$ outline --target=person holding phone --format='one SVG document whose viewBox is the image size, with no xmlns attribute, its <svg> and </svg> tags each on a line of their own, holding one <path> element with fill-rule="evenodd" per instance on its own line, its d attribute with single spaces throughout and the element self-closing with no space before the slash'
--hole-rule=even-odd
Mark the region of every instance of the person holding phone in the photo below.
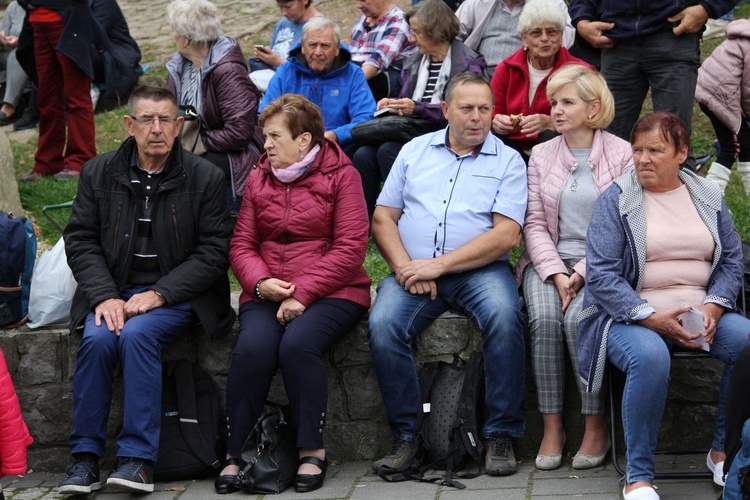
<svg viewBox="0 0 750 500">
<path fill-rule="evenodd" d="M 310 18 L 322 15 L 312 4 L 312 0 L 276 0 L 281 13 L 282 17 L 277 23 L 273 31 L 270 46 L 255 45 L 253 55 L 248 58 L 251 78 L 261 92 L 265 92 L 277 68 L 286 62 L 288 54 L 293 47 L 300 42 L 304 25 Z"/>
</svg>

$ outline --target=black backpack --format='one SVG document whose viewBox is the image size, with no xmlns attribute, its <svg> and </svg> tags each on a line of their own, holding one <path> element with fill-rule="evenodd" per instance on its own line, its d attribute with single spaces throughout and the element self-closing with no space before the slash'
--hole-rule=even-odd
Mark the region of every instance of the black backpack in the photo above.
<svg viewBox="0 0 750 500">
<path fill-rule="evenodd" d="M 219 457 L 221 452 L 219 395 L 216 384 L 208 373 L 200 367 L 186 360 L 164 362 L 162 377 L 162 415 L 158 457 L 154 469 L 154 480 L 159 481 L 171 481 L 204 478 L 213 475 L 221 469 Z"/>
<path fill-rule="evenodd" d="M 36 234 L 32 223 L 24 217 L 14 218 L 12 214 L 0 210 L 0 327 L 13 327 L 24 323 L 28 318 L 28 305 L 31 279 L 36 256 L 37 246 Z"/>
<path fill-rule="evenodd" d="M 386 470 L 379 471 L 379 476 L 389 482 L 396 482 L 411 479 L 427 482 L 436 482 L 461 489 L 466 486 L 453 478 L 471 478 L 479 476 L 482 471 L 481 461 L 484 448 L 481 439 L 484 404 L 484 365 L 482 352 L 473 352 L 467 362 L 455 354 L 452 363 L 441 361 L 425 363 L 419 371 L 420 390 L 422 398 L 422 407 L 417 419 L 416 429 L 420 448 L 418 455 L 422 459 L 419 468 L 393 474 Z M 425 473 L 432 469 L 446 470 L 443 477 L 425 477 Z"/>
</svg>

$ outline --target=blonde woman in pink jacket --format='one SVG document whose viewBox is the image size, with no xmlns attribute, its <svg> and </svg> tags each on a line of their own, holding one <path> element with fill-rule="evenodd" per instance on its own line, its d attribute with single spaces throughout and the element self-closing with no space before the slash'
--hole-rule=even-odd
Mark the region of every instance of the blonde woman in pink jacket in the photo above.
<svg viewBox="0 0 750 500">
<path fill-rule="evenodd" d="M 528 313 L 532 352 L 532 366 L 536 383 L 539 408 L 544 420 L 544 435 L 536 460 L 537 469 L 552 470 L 561 466 L 565 441 L 562 415 L 565 379 L 565 346 L 566 342 L 582 401 L 582 412 L 585 416 L 585 435 L 572 463 L 575 469 L 587 469 L 601 465 L 610 447 L 605 420 L 603 394 L 588 394 L 577 376 L 577 316 L 581 309 L 585 279 L 585 237 L 594 204 L 599 195 L 632 163 L 632 152 L 629 143 L 603 130 L 614 118 L 614 102 L 603 78 L 585 65 L 571 64 L 562 67 L 550 77 L 547 87 L 555 128 L 561 135 L 532 149 L 528 172 L 528 206 L 523 234 L 526 250 L 517 268 Z"/>
</svg>

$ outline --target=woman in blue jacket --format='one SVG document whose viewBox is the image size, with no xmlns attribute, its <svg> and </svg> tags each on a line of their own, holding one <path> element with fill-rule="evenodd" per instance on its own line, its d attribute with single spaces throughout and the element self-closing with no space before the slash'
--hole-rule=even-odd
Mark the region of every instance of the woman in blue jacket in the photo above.
<svg viewBox="0 0 750 500">
<path fill-rule="evenodd" d="M 728 380 L 734 360 L 749 343 L 750 320 L 736 313 L 736 299 L 742 286 L 743 266 L 741 244 L 734 231 L 733 222 L 718 186 L 682 167 L 688 156 L 689 138 L 686 126 L 675 114 L 660 112 L 646 116 L 637 123 L 631 135 L 634 165 L 597 199 L 587 235 L 587 291 L 579 318 L 579 366 L 589 391 L 600 392 L 606 361 L 611 363 L 627 375 L 622 401 L 623 425 L 627 450 L 627 477 L 623 493 L 625 500 L 651 500 L 660 498 L 652 486 L 654 474 L 654 453 L 669 383 L 670 353 L 674 348 L 694 350 L 702 347 L 726 364 L 720 388 L 716 426 L 707 464 L 714 474 L 714 481 L 721 485 L 725 449 L 724 410 Z M 685 314 L 697 314 L 697 326 L 690 328 Z"/>
</svg>

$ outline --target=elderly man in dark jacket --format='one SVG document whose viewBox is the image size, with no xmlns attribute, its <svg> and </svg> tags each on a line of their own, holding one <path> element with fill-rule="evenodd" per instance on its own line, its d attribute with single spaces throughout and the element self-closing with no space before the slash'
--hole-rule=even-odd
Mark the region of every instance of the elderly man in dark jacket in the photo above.
<svg viewBox="0 0 750 500">
<path fill-rule="evenodd" d="M 153 491 L 152 468 L 158 452 L 160 421 L 161 349 L 170 344 L 199 322 L 212 338 L 226 333 L 236 318 L 229 302 L 228 267 L 228 245 L 231 228 L 221 171 L 206 161 L 184 151 L 176 140 L 183 119 L 177 115 L 176 99 L 168 89 L 141 86 L 132 93 L 124 121 L 130 136 L 118 150 L 101 155 L 88 162 L 82 170 L 71 217 L 64 233 L 69 264 L 78 283 L 71 310 L 71 331 L 83 326 L 74 379 L 74 428 L 70 437 L 73 460 L 58 490 L 65 494 L 85 494 L 100 488 L 98 458 L 104 455 L 113 371 L 118 362 L 122 367 L 124 407 L 123 426 L 118 438 L 118 467 L 107 479 L 107 485 L 141 493 Z"/>
</svg>

